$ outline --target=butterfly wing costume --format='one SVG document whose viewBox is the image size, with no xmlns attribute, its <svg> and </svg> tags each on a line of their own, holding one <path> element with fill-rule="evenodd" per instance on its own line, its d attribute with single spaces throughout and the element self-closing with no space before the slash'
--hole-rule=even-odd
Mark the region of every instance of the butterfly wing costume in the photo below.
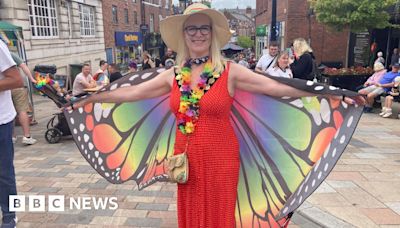
<svg viewBox="0 0 400 228">
<path fill-rule="evenodd" d="M 356 96 L 353 92 L 304 80 L 270 77 L 280 82 L 302 90 L 317 94 L 319 96 L 298 98 L 284 97 L 280 98 L 240 91 L 236 91 L 231 107 L 229 118 L 239 144 L 240 160 L 235 209 L 236 227 L 279 227 L 284 225 L 290 216 L 324 180 L 333 168 L 351 139 L 362 113 L 362 107 L 348 104 L 342 101 L 330 98 L 325 95 Z M 82 155 L 97 172 L 111 183 L 120 184 L 133 179 L 141 190 L 157 181 L 166 181 L 167 177 L 164 162 L 166 158 L 174 154 L 174 146 L 177 135 L 176 118 L 170 107 L 170 94 L 156 98 L 121 104 L 98 103 L 88 104 L 74 111 L 65 111 L 65 115 L 76 143 Z M 126 76 L 105 87 L 102 91 L 139 84 L 155 77 L 165 69 L 151 69 Z M 191 162 L 189 156 L 189 167 Z"/>
</svg>

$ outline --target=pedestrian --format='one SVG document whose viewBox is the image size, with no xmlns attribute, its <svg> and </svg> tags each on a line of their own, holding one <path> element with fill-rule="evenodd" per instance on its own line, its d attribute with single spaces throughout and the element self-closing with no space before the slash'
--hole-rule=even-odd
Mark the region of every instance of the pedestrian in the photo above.
<svg viewBox="0 0 400 228">
<path fill-rule="evenodd" d="M 151 58 L 150 54 L 146 51 L 144 53 L 143 51 L 142 58 L 143 58 L 142 65 L 142 70 L 150 69 L 151 68 L 155 68 L 155 64 Z"/>
<path fill-rule="evenodd" d="M 135 61 L 131 61 L 128 65 L 129 69 L 129 72 L 127 73 L 131 73 L 136 72 L 138 67 L 137 66 L 136 62 Z"/>
<path fill-rule="evenodd" d="M 16 115 L 16 112 L 13 105 L 10 90 L 24 86 L 23 84 L 22 78 L 17 68 L 5 43 L 0 40 L 0 117 L 0 192 L 0 206 L 2 213 L 2 219 L 1 228 L 15 228 L 17 221 L 15 212 L 11 212 L 9 209 L 9 195 L 17 195 L 16 183 L 14 165 L 14 150 L 12 138 L 13 121 Z"/>
<path fill-rule="evenodd" d="M 111 83 L 123 77 L 123 76 L 120 72 L 120 70 L 117 64 L 110 64 L 108 70 L 110 74 L 110 83 Z"/>
<path fill-rule="evenodd" d="M 315 58 L 312 50 L 305 39 L 301 38 L 296 38 L 293 43 L 294 61 L 290 66 L 294 78 L 297 78 L 305 80 L 313 80 L 315 76 L 313 71 Z"/>
<path fill-rule="evenodd" d="M 382 112 L 379 115 L 383 117 L 383 118 L 387 118 L 391 116 L 392 116 L 392 108 L 393 102 L 400 102 L 400 93 L 399 95 L 400 87 L 400 76 L 397 76 L 394 80 L 394 84 L 391 90 L 392 91 L 389 91 L 387 96 L 385 97 L 385 101 L 382 108 Z"/>
<path fill-rule="evenodd" d="M 273 67 L 270 67 L 267 71 L 266 73 L 269 75 L 274 76 L 288 78 L 293 78 L 293 75 L 290 68 L 289 63 L 289 52 L 287 51 L 283 51 L 277 56 L 277 60 Z"/>
<path fill-rule="evenodd" d="M 108 75 L 107 74 L 108 64 L 105 60 L 100 60 L 99 65 L 100 67 L 93 76 L 93 79 L 97 81 L 101 81 L 103 79 L 104 81 L 104 76 Z"/>
<path fill-rule="evenodd" d="M 268 200 L 264 188 L 279 189 L 274 180 L 270 181 L 266 177 L 251 177 L 250 183 L 240 184 L 241 189 L 246 185 L 252 190 L 238 193 L 239 184 L 239 168 L 246 163 L 247 159 L 261 159 L 260 162 L 269 163 L 256 150 L 243 160 L 239 154 L 239 135 L 235 134 L 233 126 L 245 119 L 230 121 L 234 93 L 239 90 L 279 97 L 289 96 L 294 99 L 305 96 L 312 96 L 316 94 L 300 90 L 254 72 L 236 63 L 224 61 L 219 51 L 229 40 L 231 35 L 226 17 L 218 11 L 197 2 L 188 7 L 183 14 L 169 17 L 160 22 L 161 35 L 165 43 L 174 50 L 177 50 L 177 63 L 175 67 L 161 72 L 157 77 L 133 86 L 124 86 L 105 92 L 95 94 L 72 105 L 69 110 L 80 110 L 71 114 L 80 115 L 83 106 L 90 112 L 93 103 L 106 103 L 137 102 L 166 95 L 170 96 L 168 103 L 176 119 L 177 126 L 175 131 L 174 154 L 178 156 L 187 155 L 190 175 L 186 183 L 178 184 L 178 196 L 177 203 L 179 227 L 207 227 L 212 228 L 241 226 L 248 227 L 253 223 L 275 226 L 288 226 L 288 216 L 277 222 L 274 218 L 279 210 L 277 204 L 282 206 L 290 195 L 282 194 L 282 198 L 274 202 Z M 128 122 L 120 115 L 117 125 L 127 130 L 132 125 L 135 133 L 123 131 L 129 139 L 127 144 L 114 137 L 123 148 L 115 149 L 118 153 L 113 154 L 115 159 L 129 160 L 129 164 L 125 165 L 111 177 L 108 169 L 104 176 L 117 183 L 130 177 L 128 173 L 139 179 L 147 179 L 157 171 L 162 169 L 159 165 L 161 155 L 153 158 L 146 154 L 145 161 L 131 154 L 127 156 L 124 148 L 134 144 L 141 139 L 133 139 L 131 135 L 146 131 L 140 127 L 147 124 L 146 118 L 130 117 Z M 157 107 L 164 104 L 157 102 L 156 112 L 146 111 L 146 116 L 156 116 L 149 125 L 156 126 L 156 136 L 143 135 L 143 140 L 149 138 L 158 145 L 154 149 L 148 145 L 139 146 L 149 152 L 157 154 L 157 149 L 163 147 L 159 134 L 165 130 L 154 121 L 160 117 L 165 123 L 168 116 L 157 112 Z M 255 147 L 268 140 L 255 138 L 246 146 Z M 342 97 L 325 94 L 333 103 L 340 104 Z M 99 130 L 97 139 L 98 144 L 84 152 L 89 153 L 98 145 L 102 144 Z M 242 126 L 247 129 L 259 122 L 259 118 L 250 123 Z M 272 102 L 270 106 L 262 110 L 274 110 L 276 103 Z M 240 198 L 248 203 L 244 206 L 236 202 Z M 249 97 L 249 101 L 255 109 L 258 104 Z M 322 90 L 323 86 L 318 85 L 310 91 Z M 235 220 L 235 208 L 239 207 L 241 211 L 236 213 L 239 218 Z M 107 158 L 113 165 L 122 163 Z M 289 106 L 299 105 L 299 98 Z M 276 209 L 262 209 L 274 204 Z M 290 80 L 306 86 L 306 82 Z M 265 171 L 255 168 L 257 175 Z M 138 118 L 137 124 L 127 123 Z M 112 117 L 118 113 L 110 109 L 107 113 L 113 112 Z M 176 164 L 187 164 L 182 159 Z M 344 97 L 345 101 L 350 103 L 354 101 Z M 151 163 L 143 169 L 146 160 Z M 285 143 L 294 139 L 284 138 Z M 103 125 L 105 130 L 113 127 Z M 327 101 L 323 110 L 330 105 Z M 264 99 L 268 100 L 266 96 L 259 95 Z M 357 98 L 362 105 L 362 98 Z M 314 146 L 320 148 L 317 142 Z M 99 149 L 102 157 L 103 150 Z M 103 153 L 110 153 L 108 149 Z M 155 162 L 157 166 L 150 166 Z M 303 180 L 296 180 L 300 184 Z M 75 126 L 80 124 L 74 121 Z M 82 144 L 81 149 L 86 147 Z M 139 102 L 134 104 L 140 106 Z M 257 213 L 262 210 L 262 214 Z"/>
<path fill-rule="evenodd" d="M 244 53 L 240 53 L 239 55 L 239 59 L 238 64 L 239 64 L 247 68 L 251 67 L 249 65 L 249 64 L 246 59 Z"/>
<path fill-rule="evenodd" d="M 18 88 L 11 90 L 12 98 L 14 106 L 18 115 L 18 119 L 23 131 L 22 143 L 26 145 L 32 145 L 38 141 L 32 137 L 30 133 L 30 120 L 28 114 L 30 110 L 30 106 L 28 98 L 28 92 L 26 87 Z M 20 68 L 29 79 L 31 82 L 36 83 L 36 81 L 33 77 L 28 67 L 24 62 L 17 54 L 11 53 L 11 55 L 18 68 Z M 17 140 L 17 137 L 13 135 L 13 140 L 14 144 Z"/>
<path fill-rule="evenodd" d="M 261 57 L 257 63 L 255 70 L 259 72 L 265 73 L 268 69 L 270 67 L 276 62 L 276 58 L 279 52 L 279 45 L 277 42 L 273 41 L 271 41 L 269 45 L 269 47 L 264 48 L 269 50 Z"/>
<path fill-rule="evenodd" d="M 162 57 L 161 62 L 161 63 L 160 67 L 164 67 L 168 69 L 174 66 L 175 64 L 176 55 L 171 48 L 168 48 L 166 54 Z"/>
<path fill-rule="evenodd" d="M 96 81 L 93 79 L 90 73 L 91 69 L 89 64 L 83 64 L 82 68 L 82 72 L 77 75 L 73 83 L 73 88 L 72 95 L 76 97 L 79 96 L 86 94 L 85 90 L 83 89 L 95 88 L 97 85 Z"/>
<path fill-rule="evenodd" d="M 385 59 L 383 58 L 383 54 L 381 51 L 377 53 L 377 58 L 374 63 L 379 62 L 383 64 L 384 66 L 385 64 Z"/>
<path fill-rule="evenodd" d="M 394 48 L 393 51 L 393 55 L 392 53 L 390 67 L 396 63 L 399 63 L 400 58 L 398 48 Z"/>
</svg>

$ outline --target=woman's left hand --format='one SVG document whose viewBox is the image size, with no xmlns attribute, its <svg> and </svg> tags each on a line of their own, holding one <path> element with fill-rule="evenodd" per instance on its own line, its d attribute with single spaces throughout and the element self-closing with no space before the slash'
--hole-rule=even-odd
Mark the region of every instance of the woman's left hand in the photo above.
<svg viewBox="0 0 400 228">
<path fill-rule="evenodd" d="M 366 101 L 364 97 L 360 95 L 358 96 L 350 97 L 344 96 L 340 96 L 332 95 L 334 96 L 330 96 L 330 98 L 337 99 L 341 100 L 348 104 L 352 105 L 354 104 L 361 105 L 365 105 Z"/>
</svg>

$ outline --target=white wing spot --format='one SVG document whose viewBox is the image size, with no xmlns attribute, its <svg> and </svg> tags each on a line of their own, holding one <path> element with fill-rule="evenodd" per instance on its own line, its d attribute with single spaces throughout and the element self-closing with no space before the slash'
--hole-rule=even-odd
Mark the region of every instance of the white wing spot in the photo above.
<svg viewBox="0 0 400 228">
<path fill-rule="evenodd" d="M 342 101 L 341 103 L 344 108 L 347 109 L 348 108 L 348 104 L 346 102 Z"/>
<path fill-rule="evenodd" d="M 337 151 L 335 147 L 332 153 L 332 157 L 333 159 L 336 155 L 336 151 Z"/>
<path fill-rule="evenodd" d="M 100 103 L 95 103 L 94 108 L 94 115 L 97 122 L 99 122 L 101 118 L 102 112 L 102 108 Z"/>
<path fill-rule="evenodd" d="M 128 83 L 124 83 L 126 84 L 122 84 L 121 87 L 121 88 L 124 87 L 128 87 L 132 85 Z"/>
<path fill-rule="evenodd" d="M 117 87 L 118 89 L 118 83 L 114 84 L 110 87 L 110 89 L 111 91 L 116 89 Z"/>
<path fill-rule="evenodd" d="M 288 210 L 288 207 L 285 207 L 283 211 L 284 215 Z"/>
<path fill-rule="evenodd" d="M 318 177 L 318 179 L 321 179 L 322 175 L 322 172 L 319 172 Z"/>
<path fill-rule="evenodd" d="M 330 86 L 329 85 L 329 89 L 332 90 L 336 90 L 337 88 L 338 87 Z"/>
<path fill-rule="evenodd" d="M 329 165 L 327 162 L 324 167 L 324 171 L 327 172 Z"/>
<path fill-rule="evenodd" d="M 299 99 L 297 99 L 289 103 L 299 108 L 303 108 L 304 107 L 303 102 Z"/>
<path fill-rule="evenodd" d="M 307 86 L 311 86 L 315 84 L 314 83 L 313 81 L 307 81 L 306 84 Z"/>
<path fill-rule="evenodd" d="M 132 81 L 136 78 L 140 76 L 137 74 L 132 76 L 129 78 L 129 81 Z"/>
<path fill-rule="evenodd" d="M 354 118 L 352 117 L 354 116 L 350 116 L 348 122 L 347 123 L 347 127 L 350 127 L 352 124 Z"/>
<path fill-rule="evenodd" d="M 95 153 L 94 153 L 96 158 L 100 157 L 99 156 L 99 151 L 95 151 Z"/>
<path fill-rule="evenodd" d="M 316 182 L 316 180 L 314 178 L 312 182 L 312 187 L 314 187 Z"/>
<path fill-rule="evenodd" d="M 74 120 L 71 116 L 70 120 L 71 124 L 74 124 Z"/>
<path fill-rule="evenodd" d="M 98 159 L 98 164 L 101 165 L 102 165 L 103 161 L 103 160 L 100 156 Z"/>
<path fill-rule="evenodd" d="M 94 147 L 95 146 L 91 143 L 89 143 L 88 146 L 91 151 Z"/>
<path fill-rule="evenodd" d="M 81 132 L 84 131 L 85 127 L 82 123 L 79 125 L 79 128 Z"/>
<path fill-rule="evenodd" d="M 341 139 L 340 137 L 340 144 L 343 144 L 345 140 L 346 136 L 345 138 L 345 135 L 342 135 Z"/>
<path fill-rule="evenodd" d="M 324 89 L 324 87 L 322 86 L 316 86 L 314 89 L 314 90 L 319 91 Z"/>
<path fill-rule="evenodd" d="M 328 101 L 325 99 L 323 99 L 321 100 L 320 109 L 322 119 L 325 123 L 329 123 L 330 121 L 331 112 L 330 109 Z"/>
<path fill-rule="evenodd" d="M 79 136 L 77 137 L 78 141 L 81 141 L 81 136 Z"/>
<path fill-rule="evenodd" d="M 304 192 L 307 193 L 308 191 L 308 186 L 306 186 Z"/>
<path fill-rule="evenodd" d="M 146 79 L 152 75 L 153 73 L 154 72 L 150 72 L 143 74 L 141 77 L 142 79 Z"/>
<path fill-rule="evenodd" d="M 83 112 L 83 108 L 82 107 L 78 109 L 79 113 L 82 114 Z"/>
<path fill-rule="evenodd" d="M 84 134 L 84 141 L 87 142 L 89 141 L 89 136 L 86 134 Z"/>
</svg>

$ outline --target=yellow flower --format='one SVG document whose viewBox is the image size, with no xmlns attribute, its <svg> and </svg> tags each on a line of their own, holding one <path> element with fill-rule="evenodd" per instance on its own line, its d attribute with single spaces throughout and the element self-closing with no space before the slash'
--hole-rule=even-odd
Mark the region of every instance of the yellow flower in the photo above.
<svg viewBox="0 0 400 228">
<path fill-rule="evenodd" d="M 177 80 L 181 80 L 182 79 L 182 75 L 181 74 L 177 74 L 175 78 Z"/>
<path fill-rule="evenodd" d="M 220 77 L 220 74 L 216 73 L 213 73 L 213 76 L 215 79 Z"/>
<path fill-rule="evenodd" d="M 194 131 L 194 124 L 191 122 L 187 122 L 185 128 L 186 133 L 193 133 Z"/>
<path fill-rule="evenodd" d="M 181 101 L 180 104 L 179 112 L 181 113 L 185 113 L 187 111 L 189 104 L 189 102 Z"/>
<path fill-rule="evenodd" d="M 199 99 L 204 95 L 204 91 L 197 88 L 193 91 L 192 96 L 192 98 Z"/>
</svg>

